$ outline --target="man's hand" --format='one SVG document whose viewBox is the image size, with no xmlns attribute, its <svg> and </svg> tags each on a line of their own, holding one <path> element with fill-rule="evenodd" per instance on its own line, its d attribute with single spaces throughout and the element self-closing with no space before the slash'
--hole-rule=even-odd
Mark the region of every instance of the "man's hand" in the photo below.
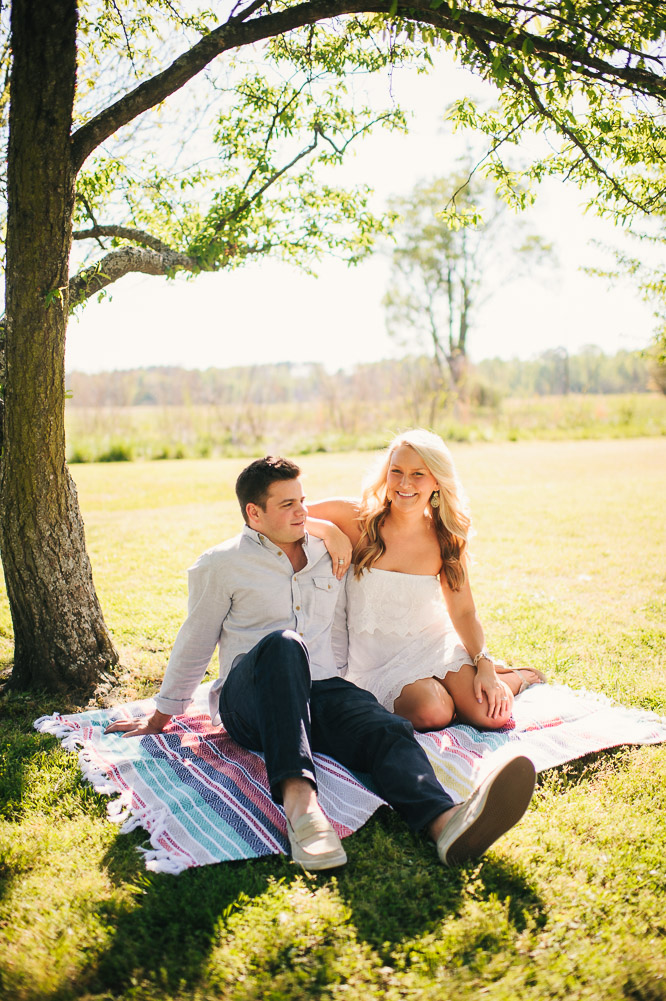
<svg viewBox="0 0 666 1001">
<path fill-rule="evenodd" d="M 165 714 L 155 710 L 152 716 L 117 721 L 109 725 L 104 732 L 105 734 L 117 732 L 122 732 L 124 737 L 139 736 L 139 737 L 152 734 L 161 733 L 172 717 L 168 714 Z"/>
</svg>

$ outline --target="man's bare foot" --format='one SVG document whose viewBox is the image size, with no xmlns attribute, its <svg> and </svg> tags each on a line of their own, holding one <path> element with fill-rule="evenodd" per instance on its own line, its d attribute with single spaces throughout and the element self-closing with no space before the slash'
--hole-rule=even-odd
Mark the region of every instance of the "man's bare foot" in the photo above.
<svg viewBox="0 0 666 1001">
<path fill-rule="evenodd" d="M 428 827 L 428 833 L 431 839 L 436 843 L 440 835 L 444 829 L 452 819 L 456 813 L 460 811 L 464 807 L 464 803 L 452 807 L 438 816 Z"/>
<path fill-rule="evenodd" d="M 319 817 L 325 816 L 319 805 L 315 789 L 309 780 L 295 777 L 284 780 L 282 784 L 283 808 L 288 819 L 294 824 L 302 816 L 309 814 Z"/>
</svg>

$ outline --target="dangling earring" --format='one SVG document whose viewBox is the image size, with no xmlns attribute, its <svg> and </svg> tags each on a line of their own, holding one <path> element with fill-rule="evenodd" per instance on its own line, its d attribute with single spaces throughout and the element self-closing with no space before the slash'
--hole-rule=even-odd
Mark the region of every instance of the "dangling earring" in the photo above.
<svg viewBox="0 0 666 1001">
<path fill-rule="evenodd" d="M 439 491 L 433 491 L 430 500 L 430 504 L 431 508 L 435 509 L 439 508 L 440 504 L 440 500 Z"/>
</svg>

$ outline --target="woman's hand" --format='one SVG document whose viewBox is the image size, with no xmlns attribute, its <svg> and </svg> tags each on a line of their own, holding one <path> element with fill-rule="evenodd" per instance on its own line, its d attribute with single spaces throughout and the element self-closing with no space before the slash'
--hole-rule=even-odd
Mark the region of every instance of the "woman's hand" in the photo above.
<svg viewBox="0 0 666 1001">
<path fill-rule="evenodd" d="M 484 658 L 479 662 L 473 684 L 475 696 L 478 702 L 482 702 L 484 694 L 488 702 L 488 716 L 492 719 L 509 718 L 512 712 L 514 697 L 508 685 L 499 679 L 495 671 L 492 661 Z"/>
<path fill-rule="evenodd" d="M 339 581 L 343 578 L 351 563 L 352 551 L 352 544 L 347 535 L 333 523 L 308 516 L 306 526 L 309 532 L 323 541 L 331 558 L 333 574 Z"/>
</svg>

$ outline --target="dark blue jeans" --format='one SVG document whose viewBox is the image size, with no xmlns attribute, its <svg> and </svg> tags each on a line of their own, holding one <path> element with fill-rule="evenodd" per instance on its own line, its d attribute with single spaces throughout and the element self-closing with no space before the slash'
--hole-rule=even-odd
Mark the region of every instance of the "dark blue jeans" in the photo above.
<svg viewBox="0 0 666 1001">
<path fill-rule="evenodd" d="M 281 782 L 290 777 L 306 778 L 317 788 L 313 752 L 322 752 L 350 769 L 370 774 L 378 792 L 405 820 L 415 830 L 421 830 L 454 803 L 438 782 L 425 753 L 415 739 L 412 725 L 407 720 L 384 709 L 372 694 L 341 678 L 311 681 L 308 652 L 297 633 L 288 630 L 272 632 L 235 663 L 220 692 L 220 715 L 225 729 L 241 746 L 264 753 L 271 793 L 276 802 L 281 802 Z"/>
</svg>

